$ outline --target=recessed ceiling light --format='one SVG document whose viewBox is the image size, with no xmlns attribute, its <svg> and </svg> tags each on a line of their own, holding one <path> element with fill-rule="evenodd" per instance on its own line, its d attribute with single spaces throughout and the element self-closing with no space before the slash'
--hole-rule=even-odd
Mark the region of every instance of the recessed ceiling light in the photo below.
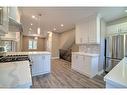
<svg viewBox="0 0 127 95">
<path fill-rule="evenodd" d="M 56 29 L 57 28 L 52 29 L 55 31 Z"/>
<path fill-rule="evenodd" d="M 127 8 L 126 10 L 123 11 L 127 12 Z"/>
<path fill-rule="evenodd" d="M 31 27 L 33 25 L 31 22 Z"/>
<path fill-rule="evenodd" d="M 33 16 L 32 14 L 32 18 L 35 18 L 34 14 Z"/>
<path fill-rule="evenodd" d="M 62 27 L 65 25 L 61 24 L 61 28 Z"/>
</svg>

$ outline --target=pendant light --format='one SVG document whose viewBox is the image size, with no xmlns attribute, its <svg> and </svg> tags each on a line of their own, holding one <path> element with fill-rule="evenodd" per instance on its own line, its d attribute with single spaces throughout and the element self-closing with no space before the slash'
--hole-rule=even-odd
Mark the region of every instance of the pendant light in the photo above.
<svg viewBox="0 0 127 95">
<path fill-rule="evenodd" d="M 41 22 L 41 14 L 38 14 L 38 23 L 37 34 L 40 35 L 40 28 L 41 24 L 40 26 Z"/>
</svg>

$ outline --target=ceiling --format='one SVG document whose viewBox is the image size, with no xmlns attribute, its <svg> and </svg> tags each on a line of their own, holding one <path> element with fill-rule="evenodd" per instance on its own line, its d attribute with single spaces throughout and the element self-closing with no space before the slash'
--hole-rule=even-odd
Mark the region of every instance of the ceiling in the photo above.
<svg viewBox="0 0 127 95">
<path fill-rule="evenodd" d="M 124 12 L 125 8 L 126 7 L 20 7 L 19 9 L 21 16 L 21 22 L 23 25 L 23 31 L 24 35 L 35 35 L 36 37 L 37 31 L 37 27 L 40 26 L 41 28 L 41 36 L 45 37 L 48 31 L 53 31 L 51 32 L 61 33 L 70 29 L 74 28 L 76 23 L 81 20 L 88 16 L 93 14 L 96 13 L 100 13 L 105 21 L 107 22 L 123 17 L 127 15 L 127 13 Z M 39 17 L 38 14 L 41 14 L 40 20 L 36 19 L 35 20 L 36 16 L 37 18 Z M 35 16 L 34 20 L 32 17 L 33 14 Z M 62 24 L 65 26 L 61 27 L 61 25 Z M 54 28 L 56 28 L 56 29 L 54 32 Z M 29 28 L 31 28 L 30 32 L 29 29 Z M 30 24 L 32 23 L 33 25 Z"/>
</svg>

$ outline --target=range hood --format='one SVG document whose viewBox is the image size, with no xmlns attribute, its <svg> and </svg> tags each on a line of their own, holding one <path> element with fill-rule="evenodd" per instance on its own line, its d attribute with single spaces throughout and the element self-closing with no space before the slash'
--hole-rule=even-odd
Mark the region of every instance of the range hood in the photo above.
<svg viewBox="0 0 127 95">
<path fill-rule="evenodd" d="M 23 28 L 21 23 L 17 22 L 16 20 L 11 17 L 9 17 L 9 31 L 16 32 L 23 32 Z"/>
</svg>

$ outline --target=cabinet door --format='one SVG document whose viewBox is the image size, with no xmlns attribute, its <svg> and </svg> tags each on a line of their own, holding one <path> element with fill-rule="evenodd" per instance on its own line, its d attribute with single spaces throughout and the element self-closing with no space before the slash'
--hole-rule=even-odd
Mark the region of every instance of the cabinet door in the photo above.
<svg viewBox="0 0 127 95">
<path fill-rule="evenodd" d="M 4 35 L 4 34 L 8 33 L 8 20 L 9 22 L 8 15 L 8 8 L 6 7 L 0 7 L 0 35 Z"/>
<path fill-rule="evenodd" d="M 88 25 L 88 21 L 83 21 L 85 22 L 82 22 L 76 25 L 76 43 L 79 44 L 83 44 L 88 43 L 88 31 L 89 33 Z"/>
<path fill-rule="evenodd" d="M 82 67 L 84 67 L 84 72 L 88 75 L 90 75 L 91 71 L 90 67 L 91 69 L 91 57 L 89 56 L 84 56 L 84 62 Z"/>
<path fill-rule="evenodd" d="M 95 43 L 99 44 L 100 42 L 100 18 L 95 16 L 96 17 L 90 17 L 89 20 L 89 24 L 88 22 L 89 26 L 89 35 L 88 39 L 89 43 L 93 43 L 97 44 Z"/>
<path fill-rule="evenodd" d="M 76 55 L 78 56 L 77 59 L 77 70 L 82 73 L 83 73 L 82 70 L 83 72 L 82 68 L 83 60 L 83 55 Z"/>
<path fill-rule="evenodd" d="M 82 44 L 87 44 L 88 42 L 89 29 L 89 24 L 88 23 L 90 22 L 86 21 L 85 22 L 82 26 L 82 31 L 83 29 L 82 34 Z"/>
<path fill-rule="evenodd" d="M 43 57 L 42 55 L 42 59 L 44 62 L 44 72 L 46 73 L 50 73 L 51 69 L 50 71 L 51 68 L 50 67 L 51 63 L 49 62 L 51 62 L 50 55 L 44 55 Z"/>
<path fill-rule="evenodd" d="M 95 43 L 96 41 L 96 20 L 92 19 L 89 18 L 89 43 Z"/>
<path fill-rule="evenodd" d="M 112 25 L 107 27 L 107 31 L 106 34 L 109 35 L 118 34 L 119 26 L 120 25 Z"/>
<path fill-rule="evenodd" d="M 127 33 L 127 22 L 119 24 L 119 29 L 120 33 Z"/>
<path fill-rule="evenodd" d="M 76 54 L 72 54 L 72 66 L 71 64 L 72 69 L 76 69 L 77 68 L 77 64 L 78 56 Z"/>
<path fill-rule="evenodd" d="M 82 59 L 82 57 L 81 56 L 77 54 L 73 54 L 72 57 L 72 69 L 79 71 L 82 71 L 80 70 Z"/>
<path fill-rule="evenodd" d="M 32 65 L 32 75 L 38 75 L 44 72 L 44 61 L 42 60 L 42 56 L 33 55 L 35 56 L 31 56 L 33 62 Z"/>
<path fill-rule="evenodd" d="M 82 25 L 81 24 L 77 24 L 76 27 L 75 35 L 76 34 L 75 36 L 76 38 L 76 44 L 82 44 Z"/>
</svg>

